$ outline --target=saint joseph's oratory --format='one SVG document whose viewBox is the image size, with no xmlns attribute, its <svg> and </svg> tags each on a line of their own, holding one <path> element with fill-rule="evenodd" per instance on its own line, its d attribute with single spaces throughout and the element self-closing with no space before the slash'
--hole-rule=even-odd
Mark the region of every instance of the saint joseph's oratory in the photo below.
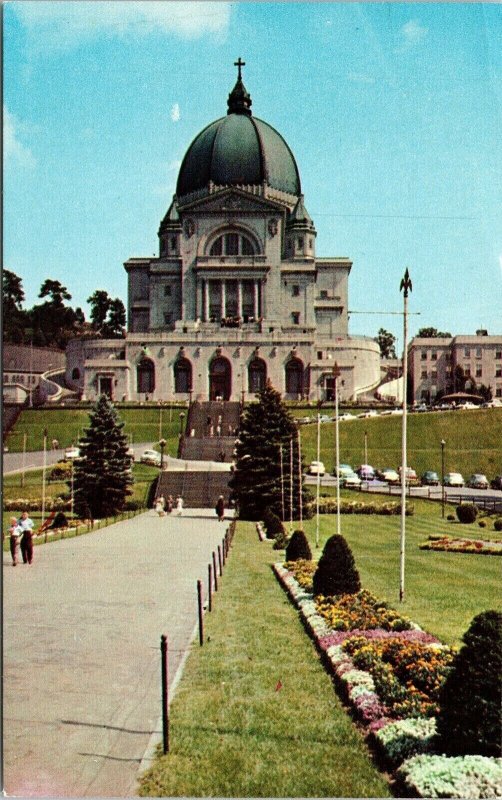
<svg viewBox="0 0 502 800">
<path fill-rule="evenodd" d="M 116 400 L 251 400 L 268 378 L 285 399 L 332 399 L 334 363 L 340 367 L 340 398 L 353 399 L 380 383 L 379 346 L 370 338 L 348 336 L 348 279 L 352 263 L 347 257 L 316 257 L 316 228 L 306 209 L 297 164 L 288 144 L 274 128 L 251 114 L 252 101 L 242 81 L 240 58 L 237 81 L 229 96 L 227 114 L 206 126 L 194 139 L 181 163 L 175 195 L 159 227 L 159 257 L 132 257 L 124 264 L 128 277 L 128 331 L 124 340 L 84 339 L 70 341 L 67 351 L 67 384 L 91 401 L 104 392 Z"/>
</svg>

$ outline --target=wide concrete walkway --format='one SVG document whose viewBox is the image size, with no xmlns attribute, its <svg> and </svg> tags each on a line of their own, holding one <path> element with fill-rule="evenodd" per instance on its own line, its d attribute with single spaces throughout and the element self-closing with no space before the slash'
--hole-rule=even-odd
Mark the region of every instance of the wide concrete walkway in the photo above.
<svg viewBox="0 0 502 800">
<path fill-rule="evenodd" d="M 160 704 L 160 634 L 167 633 L 169 644 L 169 671 L 171 684 L 189 642 L 197 620 L 196 582 L 199 577 L 206 587 L 208 565 L 213 551 L 222 541 L 228 523 L 219 523 L 211 510 L 185 510 L 182 516 L 157 517 L 152 511 L 96 532 L 34 548 L 34 564 L 12 567 L 9 553 L 4 555 L 4 789 L 9 796 L 134 796 L 139 767 L 153 733 L 159 732 Z"/>
</svg>

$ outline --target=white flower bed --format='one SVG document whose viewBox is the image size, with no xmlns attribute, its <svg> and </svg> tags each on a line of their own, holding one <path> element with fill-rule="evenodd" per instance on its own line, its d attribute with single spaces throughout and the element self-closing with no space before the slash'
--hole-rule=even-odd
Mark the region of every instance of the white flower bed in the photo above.
<svg viewBox="0 0 502 800">
<path fill-rule="evenodd" d="M 449 757 L 438 755 L 417 755 L 404 762 L 397 772 L 398 777 L 409 791 L 422 797 L 435 798 L 460 798 L 464 799 L 491 798 L 500 798 L 502 794 L 502 759 L 489 758 L 475 755 L 459 757 Z"/>
</svg>

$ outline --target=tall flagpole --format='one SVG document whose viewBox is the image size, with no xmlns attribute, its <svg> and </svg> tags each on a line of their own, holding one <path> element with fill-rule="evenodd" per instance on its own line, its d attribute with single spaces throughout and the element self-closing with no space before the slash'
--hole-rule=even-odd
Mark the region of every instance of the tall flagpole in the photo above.
<svg viewBox="0 0 502 800">
<path fill-rule="evenodd" d="M 320 493 L 320 471 L 318 468 L 317 472 L 317 476 L 316 509 L 316 548 L 320 547 L 319 546 L 319 515 Z M 320 421 L 321 417 L 318 411 L 317 418 L 317 461 L 320 462 Z"/>
<path fill-rule="evenodd" d="M 337 478 L 336 488 L 337 508 L 337 534 L 340 535 L 341 531 L 340 500 L 340 486 L 339 463 L 339 424 L 338 401 L 338 379 L 341 373 L 341 372 L 336 361 L 333 369 L 335 400 L 335 445 L 336 465 L 335 469 Z"/>
<path fill-rule="evenodd" d="M 280 463 L 281 485 L 281 493 L 282 515 L 282 520 L 284 523 L 285 517 L 285 509 L 284 486 L 284 480 L 283 457 L 283 448 L 280 444 Z"/>
<path fill-rule="evenodd" d="M 299 490 L 299 501 L 300 523 L 300 530 L 303 530 L 303 508 L 302 485 L 302 472 L 301 449 L 301 436 L 300 429 L 298 426 L 298 468 Z"/>
<path fill-rule="evenodd" d="M 405 535 L 406 513 L 407 445 L 407 324 L 408 302 L 408 292 L 412 290 L 412 284 L 407 267 L 405 273 L 400 285 L 400 291 L 403 291 L 404 304 L 403 315 L 403 402 L 402 429 L 401 490 L 401 520 L 400 543 L 400 576 L 399 599 L 401 603 L 404 599 L 405 557 Z"/>
<path fill-rule="evenodd" d="M 293 436 L 291 436 L 290 443 L 290 533 L 292 532 L 293 526 Z"/>
</svg>

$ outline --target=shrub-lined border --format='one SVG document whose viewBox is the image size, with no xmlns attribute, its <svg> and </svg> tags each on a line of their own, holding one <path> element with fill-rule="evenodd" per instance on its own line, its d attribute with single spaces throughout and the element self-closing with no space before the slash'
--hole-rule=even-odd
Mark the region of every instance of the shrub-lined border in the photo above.
<svg viewBox="0 0 502 800">
<path fill-rule="evenodd" d="M 389 720 L 386 716 L 386 709 L 374 689 L 373 679 L 369 672 L 358 670 L 340 643 L 330 644 L 334 637 L 346 638 L 361 632 L 333 632 L 317 611 L 313 595 L 300 586 L 293 575 L 280 562 L 272 565 L 277 579 L 299 611 L 303 622 L 334 679 L 335 686 L 349 706 L 364 730 L 370 745 L 374 745 L 385 766 L 392 772 L 401 794 L 405 796 L 457 798 L 494 798 L 502 796 L 502 760 L 483 756 L 450 757 L 431 753 L 437 743 L 435 718 L 420 718 Z M 433 647 L 442 645 L 413 622 L 412 631 L 390 632 L 392 637 L 426 639 L 431 637 Z"/>
</svg>

